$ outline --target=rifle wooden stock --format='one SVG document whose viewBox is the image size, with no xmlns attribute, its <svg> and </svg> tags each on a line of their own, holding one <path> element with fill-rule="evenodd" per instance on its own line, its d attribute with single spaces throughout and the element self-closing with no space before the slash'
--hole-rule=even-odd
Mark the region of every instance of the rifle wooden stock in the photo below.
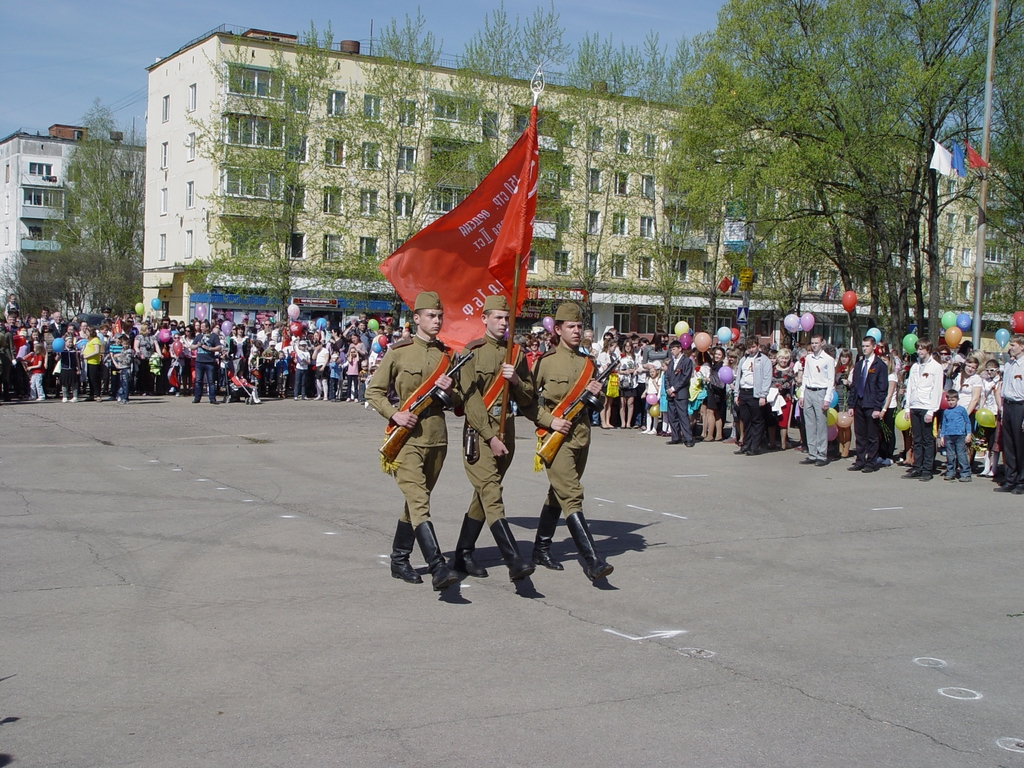
<svg viewBox="0 0 1024 768">
<path fill-rule="evenodd" d="M 399 453 L 411 434 L 411 429 L 397 425 L 386 433 L 385 441 L 379 451 L 387 462 L 395 462 Z M 408 407 L 408 412 L 418 417 L 430 407 L 440 402 L 437 396 L 439 390 L 436 384 L 432 388 Z M 474 356 L 470 352 L 457 359 L 457 361 L 447 369 L 446 375 L 451 377 Z"/>
<path fill-rule="evenodd" d="M 541 442 L 536 454 L 549 466 L 568 435 L 552 430 Z M 585 389 L 566 410 L 561 418 L 573 422 L 582 412 L 586 404 L 584 398 L 587 393 Z M 610 374 L 616 370 L 618 365 L 617 361 L 614 361 L 598 374 L 594 380 L 601 382 L 605 381 Z"/>
<path fill-rule="evenodd" d="M 405 427 L 396 425 L 386 436 L 385 442 L 379 450 L 382 455 L 390 462 L 396 461 L 398 454 L 410 436 L 411 430 Z M 418 416 L 428 409 L 433 403 L 434 397 L 427 396 L 421 399 L 407 411 Z"/>
</svg>

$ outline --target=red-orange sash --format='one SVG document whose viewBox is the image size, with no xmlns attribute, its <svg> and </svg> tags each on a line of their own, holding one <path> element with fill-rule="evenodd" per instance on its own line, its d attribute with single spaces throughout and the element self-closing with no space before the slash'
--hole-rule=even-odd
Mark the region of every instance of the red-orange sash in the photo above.
<svg viewBox="0 0 1024 768">
<path fill-rule="evenodd" d="M 483 398 L 485 409 L 490 410 L 500 396 L 504 386 L 505 380 L 499 372 L 495 379 L 484 394 Z M 519 345 L 513 343 L 512 355 L 513 365 L 514 365 L 520 351 Z"/>
<path fill-rule="evenodd" d="M 447 353 L 443 353 L 437 367 L 431 374 L 409 397 L 402 405 L 399 410 L 402 411 L 408 410 L 416 401 L 420 397 L 425 394 L 433 387 L 437 380 L 448 368 L 451 362 L 449 355 Z M 395 424 L 389 421 L 385 429 L 385 435 L 390 434 L 396 428 Z"/>
<path fill-rule="evenodd" d="M 553 418 L 564 418 L 564 415 L 571 405 L 582 393 L 594 375 L 595 367 L 592 360 L 588 357 L 585 362 L 584 367 L 578 379 L 568 393 L 556 406 L 552 412 Z M 538 428 L 536 433 L 540 436 L 546 434 L 549 430 L 542 428 Z"/>
</svg>

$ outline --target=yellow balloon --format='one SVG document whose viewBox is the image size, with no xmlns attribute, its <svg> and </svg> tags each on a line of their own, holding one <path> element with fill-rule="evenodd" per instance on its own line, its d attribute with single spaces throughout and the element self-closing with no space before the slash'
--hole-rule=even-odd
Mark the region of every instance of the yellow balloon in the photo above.
<svg viewBox="0 0 1024 768">
<path fill-rule="evenodd" d="M 836 425 L 838 416 L 837 411 L 833 408 L 829 408 L 827 414 L 827 426 L 831 426 Z"/>
<path fill-rule="evenodd" d="M 674 330 L 675 330 L 675 335 L 678 336 L 689 332 L 690 328 L 686 321 L 681 320 L 676 323 Z"/>
<path fill-rule="evenodd" d="M 895 415 L 894 420 L 896 428 L 902 432 L 909 430 L 911 426 L 909 417 L 905 410 L 900 409 Z"/>
<path fill-rule="evenodd" d="M 657 405 L 652 405 L 649 409 L 649 413 L 652 418 L 659 418 L 661 414 L 660 407 Z"/>
<path fill-rule="evenodd" d="M 996 419 L 991 410 L 984 408 L 979 408 L 975 413 L 975 417 L 977 424 L 985 428 L 994 428 L 996 424 Z"/>
</svg>

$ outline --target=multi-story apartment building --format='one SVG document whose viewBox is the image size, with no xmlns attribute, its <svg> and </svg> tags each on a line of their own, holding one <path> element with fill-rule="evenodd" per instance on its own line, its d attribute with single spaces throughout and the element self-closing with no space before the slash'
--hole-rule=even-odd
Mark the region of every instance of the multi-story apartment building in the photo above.
<svg viewBox="0 0 1024 768">
<path fill-rule="evenodd" d="M 85 136 L 85 128 L 56 124 L 50 127 L 47 136 L 18 132 L 0 140 L 0 164 L 2 168 L 2 208 L 0 216 L 0 279 L 14 286 L 21 257 L 39 251 L 57 251 L 61 246 L 53 237 L 53 223 L 64 219 L 64 168 L 74 144 Z"/>
<path fill-rule="evenodd" d="M 297 96 L 291 90 L 288 72 L 299 78 L 301 47 L 292 35 L 220 27 L 149 67 L 145 272 L 145 302 L 157 295 L 175 316 L 191 315 L 196 303 L 209 303 L 209 310 L 242 314 L 276 309 L 282 297 L 322 310 L 386 309 L 391 305 L 385 285 L 361 293 L 325 267 L 345 259 L 378 262 L 418 229 L 455 206 L 525 128 L 531 96 L 527 81 L 506 82 L 440 66 L 411 66 L 359 53 L 359 44 L 349 40 L 324 51 L 328 83 Z M 530 296 L 524 315 L 537 318 L 563 295 L 585 300 L 593 308 L 595 326 L 616 325 L 625 330 L 654 331 L 664 300 L 666 271 L 680 318 L 705 305 L 724 268 L 717 233 L 691 232 L 685 211 L 672 203 L 661 177 L 668 156 L 668 131 L 675 115 L 669 108 L 603 94 L 599 85 L 585 92 L 549 85 L 540 106 L 541 178 L 534 248 L 527 278 Z M 272 248 L 287 253 L 290 296 L 264 296 L 266 287 L 233 275 L 197 295 L 189 284 L 190 266 L 236 254 L 250 255 L 239 223 L 267 201 L 293 201 L 303 201 L 286 237 L 276 236 Z M 238 159 L 246 150 L 255 156 L 270 150 L 293 156 L 303 165 L 298 182 L 285 178 L 286 171 L 256 171 Z M 366 271 L 360 277 L 362 289 L 373 282 Z M 294 124 L 301 124 L 303 135 L 287 135 Z"/>
</svg>

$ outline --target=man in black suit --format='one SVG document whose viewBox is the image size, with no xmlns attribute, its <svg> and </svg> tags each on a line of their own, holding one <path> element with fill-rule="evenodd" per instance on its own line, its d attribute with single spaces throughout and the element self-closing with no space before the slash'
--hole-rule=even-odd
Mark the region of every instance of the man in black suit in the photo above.
<svg viewBox="0 0 1024 768">
<path fill-rule="evenodd" d="M 886 404 L 888 389 L 888 368 L 883 360 L 875 356 L 875 338 L 866 335 L 862 341 L 862 356 L 855 367 L 848 404 L 850 414 L 854 419 L 854 427 L 856 435 L 857 455 L 856 461 L 847 469 L 851 471 L 874 472 L 879 468 L 875 461 L 878 453 L 880 420 Z"/>
<path fill-rule="evenodd" d="M 668 399 L 669 419 L 672 437 L 668 444 L 678 444 L 683 443 L 688 447 L 694 447 L 688 410 L 689 387 L 694 370 L 692 359 L 683 355 L 680 342 L 676 340 L 670 343 L 669 348 L 670 354 L 665 375 L 665 383 Z"/>
</svg>

